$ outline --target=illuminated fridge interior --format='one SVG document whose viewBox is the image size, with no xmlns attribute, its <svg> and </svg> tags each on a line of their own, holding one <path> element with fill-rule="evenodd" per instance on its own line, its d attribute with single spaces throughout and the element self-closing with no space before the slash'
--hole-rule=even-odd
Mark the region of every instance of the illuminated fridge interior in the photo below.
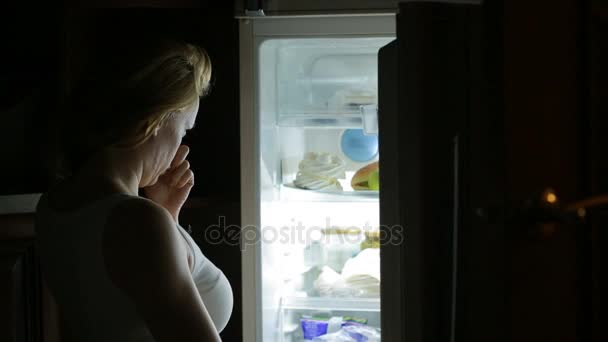
<svg viewBox="0 0 608 342">
<path fill-rule="evenodd" d="M 304 341 L 318 330 L 334 331 L 347 322 L 380 328 L 380 262 L 377 241 L 379 225 L 379 191 L 374 189 L 353 190 L 351 180 L 356 171 L 378 160 L 377 95 L 377 52 L 394 38 L 389 36 L 334 36 L 326 37 L 305 36 L 260 38 L 256 43 L 255 60 L 257 80 L 256 108 L 259 120 L 259 214 L 260 234 L 259 255 L 260 309 L 263 341 Z M 301 168 L 305 158 L 313 160 L 312 166 Z M 320 175 L 316 173 L 318 165 L 322 165 Z"/>
</svg>

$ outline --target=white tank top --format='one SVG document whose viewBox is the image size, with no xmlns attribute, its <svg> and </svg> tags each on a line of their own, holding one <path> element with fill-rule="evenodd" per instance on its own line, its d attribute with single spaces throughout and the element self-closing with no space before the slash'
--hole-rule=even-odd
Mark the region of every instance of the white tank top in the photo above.
<svg viewBox="0 0 608 342">
<path fill-rule="evenodd" d="M 104 264 L 102 250 L 102 235 L 106 219 L 113 207 L 121 201 L 133 196 L 125 194 L 114 194 L 90 203 L 74 211 L 66 212 L 57 212 L 50 208 L 46 202 L 46 195 L 42 196 L 37 206 L 36 221 L 36 241 L 44 277 L 51 292 L 58 303 L 68 331 L 62 331 L 63 335 L 71 341 L 106 342 L 150 342 L 154 340 L 141 316 L 137 312 L 133 302 L 109 279 Z M 233 296 L 231 286 L 223 273 L 210 261 L 203 254 L 198 246 L 187 232 L 178 224 L 178 230 L 184 237 L 192 251 L 194 265 L 192 275 L 201 297 L 218 331 L 222 331 L 228 322 L 233 308 Z"/>
</svg>

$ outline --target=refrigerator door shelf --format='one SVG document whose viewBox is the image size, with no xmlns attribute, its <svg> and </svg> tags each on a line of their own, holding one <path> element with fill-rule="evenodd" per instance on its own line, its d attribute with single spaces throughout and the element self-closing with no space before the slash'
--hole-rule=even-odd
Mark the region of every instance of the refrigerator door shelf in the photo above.
<svg viewBox="0 0 608 342">
<path fill-rule="evenodd" d="M 282 308 L 286 310 L 322 310 L 341 311 L 364 312 L 380 312 L 380 298 L 342 298 L 320 297 L 284 297 L 282 300 Z"/>
</svg>

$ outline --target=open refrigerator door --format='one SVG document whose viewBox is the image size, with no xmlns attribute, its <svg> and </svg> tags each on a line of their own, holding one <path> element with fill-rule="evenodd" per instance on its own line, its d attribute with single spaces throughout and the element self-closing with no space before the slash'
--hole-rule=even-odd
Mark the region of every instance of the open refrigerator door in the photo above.
<svg viewBox="0 0 608 342">
<path fill-rule="evenodd" d="M 377 116 L 378 76 L 377 62 L 379 49 L 394 39 L 394 14 L 372 15 L 242 19 L 240 23 L 241 55 L 241 104 L 243 216 L 243 304 L 245 341 L 380 341 L 380 282 L 379 153 Z"/>
</svg>

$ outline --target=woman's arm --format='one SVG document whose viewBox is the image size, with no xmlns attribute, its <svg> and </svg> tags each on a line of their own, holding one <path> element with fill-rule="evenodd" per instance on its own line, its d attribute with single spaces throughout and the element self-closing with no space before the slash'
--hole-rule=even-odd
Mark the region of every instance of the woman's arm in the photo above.
<svg viewBox="0 0 608 342">
<path fill-rule="evenodd" d="M 141 199 L 132 199 L 120 204 L 113 210 L 106 224 L 103 244 L 104 258 L 110 279 L 132 299 L 157 342 L 190 341 L 220 341 L 219 336 L 200 296 L 190 273 L 186 252 L 179 241 L 179 233 L 172 217 L 165 209 L 149 200 Z"/>
</svg>

